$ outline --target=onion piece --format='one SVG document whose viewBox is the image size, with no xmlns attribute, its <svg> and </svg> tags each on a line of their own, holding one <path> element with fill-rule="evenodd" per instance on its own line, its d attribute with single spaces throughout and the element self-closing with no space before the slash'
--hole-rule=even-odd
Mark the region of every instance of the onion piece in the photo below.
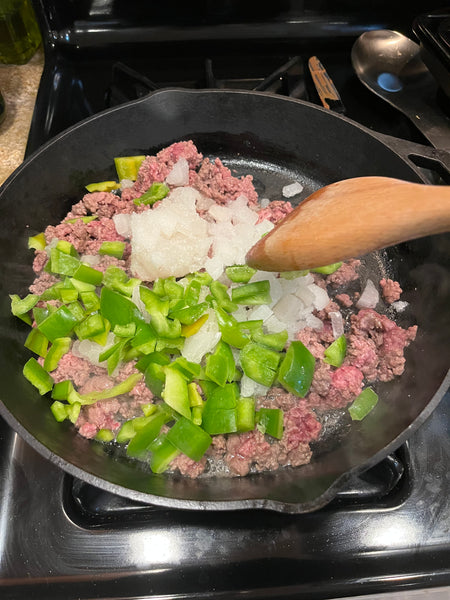
<svg viewBox="0 0 450 600">
<path fill-rule="evenodd" d="M 175 186 L 187 186 L 189 183 L 189 166 L 188 161 L 184 158 L 180 158 L 174 165 L 164 181 L 168 184 Z"/>
<path fill-rule="evenodd" d="M 330 312 L 329 315 L 331 321 L 334 339 L 338 339 L 342 335 L 344 334 L 344 323 L 343 318 L 341 313 L 336 311 L 337 312 Z"/>
<path fill-rule="evenodd" d="M 302 192 L 303 190 L 303 185 L 298 182 L 293 182 L 293 183 L 286 185 L 282 188 L 282 193 L 284 197 L 289 198 L 290 198 Z"/>
<path fill-rule="evenodd" d="M 359 299 L 356 304 L 357 308 L 375 308 L 379 300 L 379 293 L 373 282 L 369 279 Z"/>
</svg>

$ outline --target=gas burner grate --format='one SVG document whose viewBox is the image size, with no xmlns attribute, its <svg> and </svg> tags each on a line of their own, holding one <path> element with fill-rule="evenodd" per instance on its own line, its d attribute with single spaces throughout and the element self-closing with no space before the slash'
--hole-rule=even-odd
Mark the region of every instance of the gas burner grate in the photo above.
<svg viewBox="0 0 450 600">
<path fill-rule="evenodd" d="M 65 504 L 66 512 L 74 522 L 85 528 L 120 527 L 130 523 L 134 525 L 139 522 L 153 521 L 188 512 L 197 513 L 197 511 L 182 511 L 143 503 L 119 496 L 93 486 L 85 482 L 67 475 L 65 483 Z M 363 473 L 350 479 L 332 502 L 322 510 L 381 510 L 390 509 L 401 504 L 409 494 L 411 485 L 409 465 L 409 446 L 406 444 Z M 211 515 L 211 510 L 205 512 Z"/>
<path fill-rule="evenodd" d="M 199 61 L 199 68 L 196 78 L 167 84 L 158 84 L 138 70 L 123 62 L 115 62 L 112 67 L 111 82 L 105 94 L 105 107 L 109 108 L 130 101 L 135 100 L 164 87 L 184 87 L 196 89 L 206 88 L 213 89 L 238 89 L 262 91 L 298 98 L 306 99 L 306 93 L 303 59 L 299 56 L 294 56 L 276 68 L 266 77 L 243 76 L 230 78 L 225 76 L 217 75 L 216 63 L 212 58 L 206 58 Z"/>
</svg>

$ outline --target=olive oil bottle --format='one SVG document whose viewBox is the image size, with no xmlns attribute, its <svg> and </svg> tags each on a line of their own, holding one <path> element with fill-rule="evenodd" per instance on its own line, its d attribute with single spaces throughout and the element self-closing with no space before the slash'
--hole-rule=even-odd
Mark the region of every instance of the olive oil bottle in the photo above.
<svg viewBox="0 0 450 600">
<path fill-rule="evenodd" d="M 31 0 L 0 0 L 0 62 L 10 64 L 25 64 L 35 53 L 41 42 L 41 37 L 39 27 L 37 23 Z"/>
</svg>

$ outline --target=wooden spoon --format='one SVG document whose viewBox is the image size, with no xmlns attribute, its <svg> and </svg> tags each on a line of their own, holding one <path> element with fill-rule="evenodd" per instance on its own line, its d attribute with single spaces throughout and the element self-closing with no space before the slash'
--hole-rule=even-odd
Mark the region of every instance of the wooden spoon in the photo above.
<svg viewBox="0 0 450 600">
<path fill-rule="evenodd" d="M 326 265 L 350 258 L 355 257 L 408 240 L 439 233 L 450 231 L 450 186 L 436 186 L 411 183 L 391 178 L 371 176 L 344 180 L 324 187 L 315 192 L 302 202 L 270 232 L 251 248 L 246 257 L 247 264 L 255 268 L 268 271 L 286 271 L 307 269 Z"/>
</svg>

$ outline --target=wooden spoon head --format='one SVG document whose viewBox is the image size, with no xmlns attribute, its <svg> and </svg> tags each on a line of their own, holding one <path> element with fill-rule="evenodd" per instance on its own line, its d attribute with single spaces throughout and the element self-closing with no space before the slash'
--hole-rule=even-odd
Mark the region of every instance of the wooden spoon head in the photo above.
<svg viewBox="0 0 450 600">
<path fill-rule="evenodd" d="M 422 201 L 423 191 L 433 187 L 384 177 L 360 177 L 334 183 L 316 191 L 303 201 L 270 232 L 251 248 L 246 257 L 246 263 L 255 268 L 270 271 L 302 270 L 322 266 L 364 254 L 418 236 L 411 228 L 411 221 L 417 220 L 416 205 L 411 199 Z"/>
</svg>

